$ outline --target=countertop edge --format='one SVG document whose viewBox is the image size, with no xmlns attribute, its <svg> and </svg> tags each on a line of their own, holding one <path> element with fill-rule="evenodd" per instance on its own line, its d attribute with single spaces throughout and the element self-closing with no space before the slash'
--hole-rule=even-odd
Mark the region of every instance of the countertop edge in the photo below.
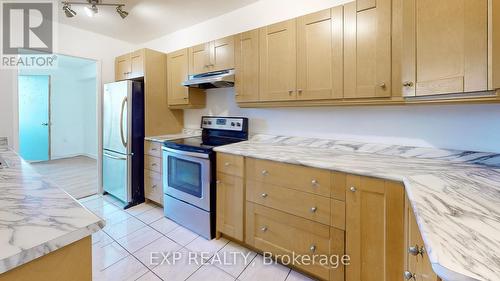
<svg viewBox="0 0 500 281">
<path fill-rule="evenodd" d="M 101 219 L 96 222 L 77 230 L 41 244 L 4 259 L 0 261 L 1 266 L 0 269 L 0 274 L 4 273 L 11 270 L 28 263 L 36 259 L 56 251 L 82 239 L 100 230 L 104 227 L 105 223 L 106 222 Z"/>
<path fill-rule="evenodd" d="M 360 170 L 344 169 L 337 167 L 333 168 L 319 165 L 304 164 L 299 161 L 289 161 L 277 160 L 272 157 L 263 157 L 250 154 L 232 151 L 229 149 L 224 148 L 224 146 L 214 148 L 214 151 L 224 153 L 259 159 L 273 161 L 290 164 L 299 165 L 315 168 L 358 175 L 363 176 L 374 177 L 386 180 L 401 182 L 404 187 L 412 208 L 414 211 L 418 226 L 422 233 L 426 233 L 424 224 L 418 215 L 418 209 L 415 208 L 411 191 L 411 184 L 408 183 L 407 176 L 401 176 L 388 174 L 368 173 L 365 171 Z M 476 276 L 470 276 L 451 270 L 444 266 L 439 262 L 439 258 L 432 254 L 432 250 L 428 256 L 433 269 L 438 276 L 444 280 L 463 281 L 477 281 Z M 427 237 L 422 235 L 426 248 L 433 249 L 430 247 Z"/>
</svg>

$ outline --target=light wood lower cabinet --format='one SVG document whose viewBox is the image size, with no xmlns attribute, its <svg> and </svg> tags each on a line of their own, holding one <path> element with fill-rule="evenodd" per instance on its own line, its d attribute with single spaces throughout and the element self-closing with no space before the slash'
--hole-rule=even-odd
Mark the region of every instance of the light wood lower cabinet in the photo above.
<svg viewBox="0 0 500 281">
<path fill-rule="evenodd" d="M 406 216 L 407 227 L 406 232 L 405 246 L 407 250 L 407 258 L 406 269 L 404 275 L 415 281 L 441 281 L 434 272 L 428 258 L 422 237 L 420 232 L 411 206 L 407 200 L 405 216 Z"/>
<path fill-rule="evenodd" d="M 241 241 L 244 239 L 243 233 L 244 213 L 244 187 L 242 178 L 218 172 L 217 177 L 217 231 Z"/>
<path fill-rule="evenodd" d="M 247 190 L 247 200 L 265 206 L 285 211 L 288 213 L 328 225 L 330 224 L 330 212 L 331 210 L 329 198 L 283 187 L 264 183 L 248 179 L 246 182 Z"/>
<path fill-rule="evenodd" d="M 0 275 L 0 281 L 31 281 L 35 280 L 40 281 L 68 280 L 77 281 L 92 281 L 92 240 L 90 235 L 61 248 L 1 274 Z"/>
<path fill-rule="evenodd" d="M 348 175 L 346 181 L 346 219 L 345 223 L 346 229 L 346 254 L 350 256 L 351 264 L 346 267 L 346 281 L 381 281 L 400 280 L 403 273 L 404 249 L 404 189 L 402 185 L 389 181 L 352 175 Z"/>
<path fill-rule="evenodd" d="M 145 140 L 144 143 L 144 192 L 145 198 L 161 205 L 163 205 L 163 187 L 162 182 L 163 178 L 162 163 L 161 144 L 156 142 Z"/>
<path fill-rule="evenodd" d="M 279 261 L 322 280 L 343 281 L 383 281 L 404 280 L 404 270 L 415 272 L 417 281 L 437 281 L 426 256 L 411 257 L 405 252 L 408 245 L 424 245 L 408 204 L 405 200 L 404 186 L 397 182 L 265 160 L 218 153 L 217 158 L 217 232 L 238 240 L 268 255 L 270 254 Z M 339 262 L 336 267 L 334 263 L 326 264 L 319 262 L 289 264 L 288 257 L 295 255 L 307 255 L 312 259 L 317 259 L 324 255 Z M 343 258 L 348 263 L 341 263 Z"/>
<path fill-rule="evenodd" d="M 244 241 L 245 201 L 245 187 L 243 178 L 244 174 L 244 157 L 221 153 L 217 153 L 217 157 L 216 161 L 217 165 L 217 195 L 216 200 L 217 204 L 216 211 L 216 230 L 218 238 L 222 234 L 240 241 Z"/>
<path fill-rule="evenodd" d="M 285 255 L 291 258 L 293 254 L 300 255 L 324 255 L 329 256 L 330 252 L 330 227 L 326 225 L 318 223 L 282 212 L 271 208 L 248 202 L 247 204 L 246 225 L 246 243 L 256 248 L 266 252 L 270 252 L 276 255 Z M 321 266 L 318 259 L 313 265 L 294 265 L 313 274 L 324 279 L 329 279 L 330 272 L 328 266 Z"/>
</svg>

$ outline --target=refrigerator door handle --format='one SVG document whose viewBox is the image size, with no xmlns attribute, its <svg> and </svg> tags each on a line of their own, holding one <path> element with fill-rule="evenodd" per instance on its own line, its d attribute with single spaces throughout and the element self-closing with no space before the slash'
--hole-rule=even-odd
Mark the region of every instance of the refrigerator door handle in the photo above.
<svg viewBox="0 0 500 281">
<path fill-rule="evenodd" d="M 106 153 L 103 153 L 103 156 L 118 160 L 127 160 L 127 158 L 126 157 L 122 157 L 114 156 L 110 154 Z"/>
<path fill-rule="evenodd" d="M 125 98 L 122 101 L 121 107 L 120 120 L 120 134 L 122 143 L 125 148 L 127 147 L 127 143 L 125 139 L 123 127 L 123 117 L 125 105 L 127 104 L 127 97 L 123 97 Z"/>
</svg>

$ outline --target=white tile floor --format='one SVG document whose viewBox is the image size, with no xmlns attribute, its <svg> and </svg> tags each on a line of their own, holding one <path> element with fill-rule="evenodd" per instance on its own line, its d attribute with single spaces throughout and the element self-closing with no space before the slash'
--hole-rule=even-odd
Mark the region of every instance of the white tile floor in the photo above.
<svg viewBox="0 0 500 281">
<path fill-rule="evenodd" d="M 93 280 L 119 281 L 124 280 L 156 281 L 163 280 L 174 281 L 178 280 L 221 281 L 229 280 L 252 281 L 288 281 L 313 280 L 282 265 L 264 265 L 262 256 L 233 242 L 223 239 L 209 241 L 168 219 L 163 216 L 163 209 L 153 204 L 144 203 L 123 211 L 112 197 L 95 195 L 79 200 L 83 205 L 106 220 L 106 228 L 92 235 L 93 251 Z M 189 257 L 194 257 L 193 253 L 197 253 L 195 262 Z M 158 262 L 164 259 L 163 254 L 167 262 L 161 264 Z"/>
</svg>

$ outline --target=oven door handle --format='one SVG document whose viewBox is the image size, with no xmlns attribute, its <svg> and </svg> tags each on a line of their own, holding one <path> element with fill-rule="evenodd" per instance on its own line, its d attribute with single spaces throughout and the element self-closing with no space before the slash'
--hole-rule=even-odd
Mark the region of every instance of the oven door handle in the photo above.
<svg viewBox="0 0 500 281">
<path fill-rule="evenodd" d="M 170 153 L 186 156 L 208 159 L 209 157 L 209 155 L 204 153 L 200 153 L 194 152 L 185 151 L 173 149 L 166 147 L 162 147 L 162 150 L 167 152 Z"/>
</svg>

